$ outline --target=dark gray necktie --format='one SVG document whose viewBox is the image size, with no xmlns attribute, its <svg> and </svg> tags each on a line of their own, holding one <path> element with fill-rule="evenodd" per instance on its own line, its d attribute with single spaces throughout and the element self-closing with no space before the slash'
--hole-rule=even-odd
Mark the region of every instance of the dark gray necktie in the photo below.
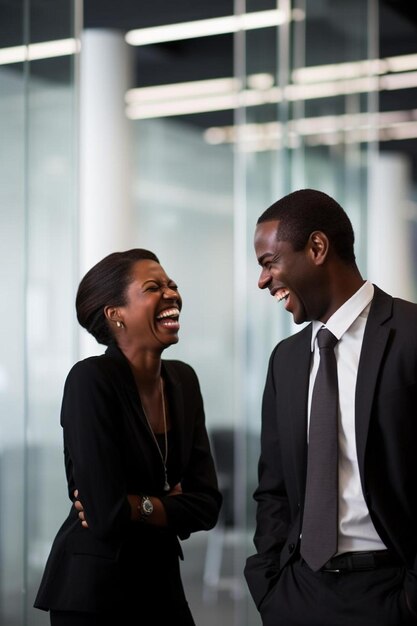
<svg viewBox="0 0 417 626">
<path fill-rule="evenodd" d="M 338 390 L 337 367 L 334 347 L 338 340 L 328 329 L 322 328 L 316 336 L 320 352 L 320 360 L 311 400 L 306 490 L 300 552 L 307 564 L 316 572 L 337 552 L 338 524 Z"/>
</svg>

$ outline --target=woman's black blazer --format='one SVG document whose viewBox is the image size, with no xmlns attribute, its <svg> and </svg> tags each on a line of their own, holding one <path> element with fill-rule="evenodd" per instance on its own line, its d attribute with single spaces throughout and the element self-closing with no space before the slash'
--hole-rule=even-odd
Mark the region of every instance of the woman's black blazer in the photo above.
<svg viewBox="0 0 417 626">
<path fill-rule="evenodd" d="M 137 599 L 130 597 L 138 593 L 150 602 L 157 587 L 159 597 L 174 598 L 182 592 L 178 557 L 182 555 L 178 539 L 185 539 L 193 532 L 210 529 L 216 524 L 222 500 L 219 490 L 205 422 L 203 403 L 198 380 L 193 369 L 182 361 L 162 360 L 162 368 L 176 449 L 175 475 L 170 477 L 171 485 L 181 482 L 183 494 L 169 497 L 163 493 L 164 473 L 161 458 L 146 421 L 134 379 L 128 362 L 116 345 L 112 344 L 103 355 L 88 358 L 75 364 L 69 373 L 64 388 L 61 416 L 64 438 L 64 454 L 69 498 L 74 500 L 73 491 L 78 488 L 88 523 L 88 529 L 83 528 L 73 505 L 54 540 L 34 606 L 43 609 L 90 611 L 100 611 Z M 126 497 L 127 493 L 160 496 L 167 513 L 168 527 L 162 529 L 143 523 L 130 521 L 130 506 Z"/>
</svg>

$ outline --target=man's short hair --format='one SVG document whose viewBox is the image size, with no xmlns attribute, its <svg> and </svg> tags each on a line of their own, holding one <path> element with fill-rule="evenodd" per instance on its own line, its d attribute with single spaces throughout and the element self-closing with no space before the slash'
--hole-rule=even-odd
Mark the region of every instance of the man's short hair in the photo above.
<svg viewBox="0 0 417 626">
<path fill-rule="evenodd" d="M 345 262 L 351 264 L 355 264 L 354 243 L 354 233 L 349 217 L 341 206 L 330 196 L 320 191 L 312 189 L 301 189 L 287 195 L 277 201 L 264 211 L 258 219 L 257 224 L 268 221 L 279 220 L 279 226 L 277 230 L 277 240 L 290 242 L 295 251 L 301 251 L 306 245 L 310 234 L 314 231 L 321 231 L 327 236 L 337 255 Z"/>
</svg>

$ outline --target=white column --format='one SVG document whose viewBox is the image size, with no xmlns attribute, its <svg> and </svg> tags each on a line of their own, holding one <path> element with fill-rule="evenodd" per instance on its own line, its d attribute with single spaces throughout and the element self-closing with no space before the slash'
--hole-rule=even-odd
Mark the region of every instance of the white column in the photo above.
<svg viewBox="0 0 417 626">
<path fill-rule="evenodd" d="M 368 225 L 367 230 L 367 278 L 392 295 L 407 299 L 414 300 L 414 292 L 412 274 L 412 268 L 410 226 L 411 210 L 410 200 L 411 196 L 411 181 L 410 164 L 404 155 L 392 153 L 378 153 L 372 161 L 369 173 Z"/>
<path fill-rule="evenodd" d="M 125 93 L 130 86 L 130 62 L 128 45 L 124 41 L 123 33 L 111 30 L 89 29 L 83 32 L 80 62 L 80 269 L 82 275 L 96 262 L 108 253 L 131 246 L 132 220 L 131 181 L 131 151 L 128 123 L 125 113 Z"/>
<path fill-rule="evenodd" d="M 122 32 L 113 30 L 87 29 L 82 33 L 80 63 L 80 207 L 79 228 L 80 244 L 79 257 L 80 278 L 97 262 L 109 253 L 133 247 L 133 226 L 131 168 L 131 152 L 129 122 L 125 114 L 125 93 L 130 86 L 131 64 L 129 50 Z M 81 344 L 85 345 L 83 334 Z"/>
</svg>

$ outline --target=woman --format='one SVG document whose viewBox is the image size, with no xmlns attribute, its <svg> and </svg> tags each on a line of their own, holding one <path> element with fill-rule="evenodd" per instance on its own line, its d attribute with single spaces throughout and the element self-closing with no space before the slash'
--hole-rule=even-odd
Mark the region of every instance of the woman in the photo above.
<svg viewBox="0 0 417 626">
<path fill-rule="evenodd" d="M 80 361 L 71 369 L 65 384 L 61 415 L 69 496 L 75 502 L 54 541 L 34 607 L 50 611 L 51 626 L 92 626 L 138 624 L 168 620 L 186 626 L 194 624 L 183 590 L 179 566 L 182 553 L 178 538 L 185 539 L 193 532 L 212 529 L 218 518 L 221 500 L 205 424 L 203 404 L 198 381 L 192 368 L 181 361 L 161 360 L 162 351 L 178 341 L 181 300 L 176 284 L 169 278 L 153 253 L 140 248 L 108 255 L 89 271 L 79 285 L 76 299 L 77 321 L 101 343 L 108 346 L 105 354 Z"/>
</svg>

